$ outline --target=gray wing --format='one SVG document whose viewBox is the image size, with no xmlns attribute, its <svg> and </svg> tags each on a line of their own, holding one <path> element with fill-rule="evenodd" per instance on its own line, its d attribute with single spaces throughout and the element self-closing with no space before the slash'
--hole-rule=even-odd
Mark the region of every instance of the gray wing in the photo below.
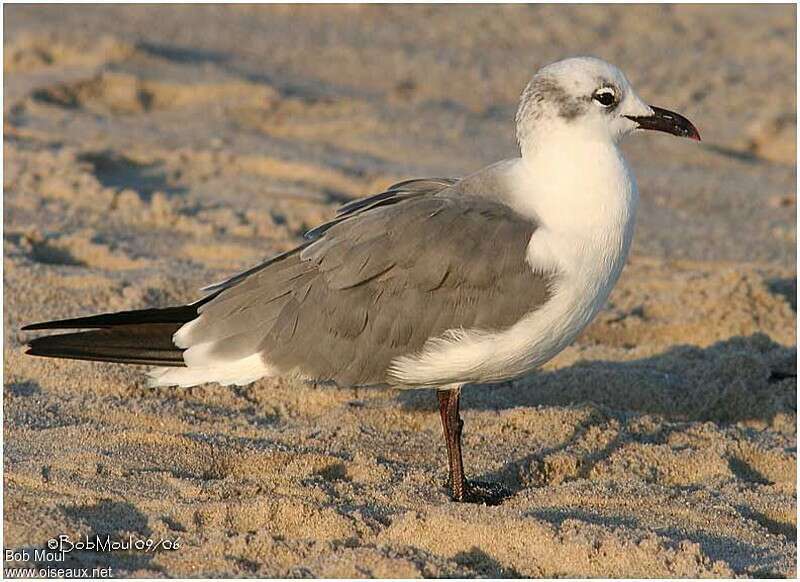
<svg viewBox="0 0 800 582">
<path fill-rule="evenodd" d="M 229 281 L 216 297 L 200 307 L 200 317 L 192 323 L 186 344 L 211 346 L 204 351 L 212 358 L 230 361 L 259 351 L 266 362 L 281 373 L 297 373 L 309 379 L 333 381 L 341 385 L 385 384 L 387 369 L 395 358 L 420 351 L 427 340 L 452 329 L 498 330 L 508 328 L 548 299 L 548 276 L 533 272 L 526 260 L 526 248 L 536 226 L 503 204 L 458 192 L 451 187 L 452 181 L 431 181 L 424 188 L 421 184 L 350 203 L 334 220 L 311 232 L 313 238 L 296 249 Z"/>
</svg>

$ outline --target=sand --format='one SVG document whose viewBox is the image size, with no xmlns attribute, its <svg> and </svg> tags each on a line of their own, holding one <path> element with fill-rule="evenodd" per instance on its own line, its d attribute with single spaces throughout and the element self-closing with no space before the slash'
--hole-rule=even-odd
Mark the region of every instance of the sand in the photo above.
<svg viewBox="0 0 800 582">
<path fill-rule="evenodd" d="M 34 550 L 58 534 L 180 540 L 174 551 L 73 552 L 53 567 L 110 567 L 116 576 L 592 576 L 793 577 L 796 572 L 796 375 L 795 9 L 791 6 L 198 7 L 6 6 L 4 134 L 4 531 L 6 548 Z M 632 257 L 607 307 L 571 347 L 537 373 L 494 387 L 469 387 L 464 395 L 465 459 L 469 475 L 504 483 L 514 494 L 497 507 L 452 504 L 446 496 L 441 431 L 432 391 L 339 389 L 270 378 L 246 387 L 146 388 L 142 368 L 29 358 L 22 354 L 23 323 L 103 311 L 168 305 L 197 298 L 201 287 L 297 243 L 304 229 L 332 216 L 338 204 L 410 176 L 458 176 L 515 153 L 512 124 L 517 95 L 536 67 L 566 55 L 593 53 L 621 65 L 643 97 L 690 116 L 704 136 L 702 145 L 661 135 L 636 136 L 624 146 L 643 193 Z"/>
</svg>

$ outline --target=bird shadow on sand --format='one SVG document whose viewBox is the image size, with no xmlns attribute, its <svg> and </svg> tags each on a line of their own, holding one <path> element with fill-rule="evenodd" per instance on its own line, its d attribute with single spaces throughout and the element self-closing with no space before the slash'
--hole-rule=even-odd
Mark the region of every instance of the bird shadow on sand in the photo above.
<svg viewBox="0 0 800 582">
<path fill-rule="evenodd" d="M 631 361 L 581 361 L 556 371 L 539 371 L 515 380 L 493 385 L 468 385 L 463 389 L 462 410 L 503 410 L 521 407 L 566 406 L 588 403 L 627 414 L 656 414 L 668 421 L 696 421 L 733 422 L 759 420 L 769 423 L 780 413 L 793 413 L 795 409 L 796 348 L 784 346 L 759 333 L 720 341 L 706 348 L 684 345 L 675 346 L 658 355 Z M 405 409 L 436 409 L 436 399 L 427 391 L 401 391 L 397 397 Z"/>
</svg>

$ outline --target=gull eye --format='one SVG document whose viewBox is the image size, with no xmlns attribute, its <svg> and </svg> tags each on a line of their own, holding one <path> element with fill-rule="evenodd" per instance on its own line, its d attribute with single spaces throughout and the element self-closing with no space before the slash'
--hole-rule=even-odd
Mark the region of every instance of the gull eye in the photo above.
<svg viewBox="0 0 800 582">
<path fill-rule="evenodd" d="M 609 88 L 602 88 L 593 93 L 593 99 L 597 102 L 604 107 L 609 107 L 615 103 L 616 97 L 613 89 Z"/>
</svg>

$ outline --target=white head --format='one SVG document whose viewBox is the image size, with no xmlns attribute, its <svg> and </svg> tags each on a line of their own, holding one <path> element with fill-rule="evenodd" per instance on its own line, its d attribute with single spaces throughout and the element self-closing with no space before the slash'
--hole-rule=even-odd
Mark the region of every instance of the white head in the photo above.
<svg viewBox="0 0 800 582">
<path fill-rule="evenodd" d="M 530 81 L 522 94 L 516 118 L 518 141 L 523 154 L 541 142 L 550 133 L 578 133 L 582 139 L 608 140 L 616 144 L 635 129 L 653 129 L 699 140 L 699 133 L 689 121 L 675 113 L 646 104 L 636 93 L 623 73 L 613 65 L 593 57 L 577 57 L 555 62 L 540 69 Z"/>
</svg>

